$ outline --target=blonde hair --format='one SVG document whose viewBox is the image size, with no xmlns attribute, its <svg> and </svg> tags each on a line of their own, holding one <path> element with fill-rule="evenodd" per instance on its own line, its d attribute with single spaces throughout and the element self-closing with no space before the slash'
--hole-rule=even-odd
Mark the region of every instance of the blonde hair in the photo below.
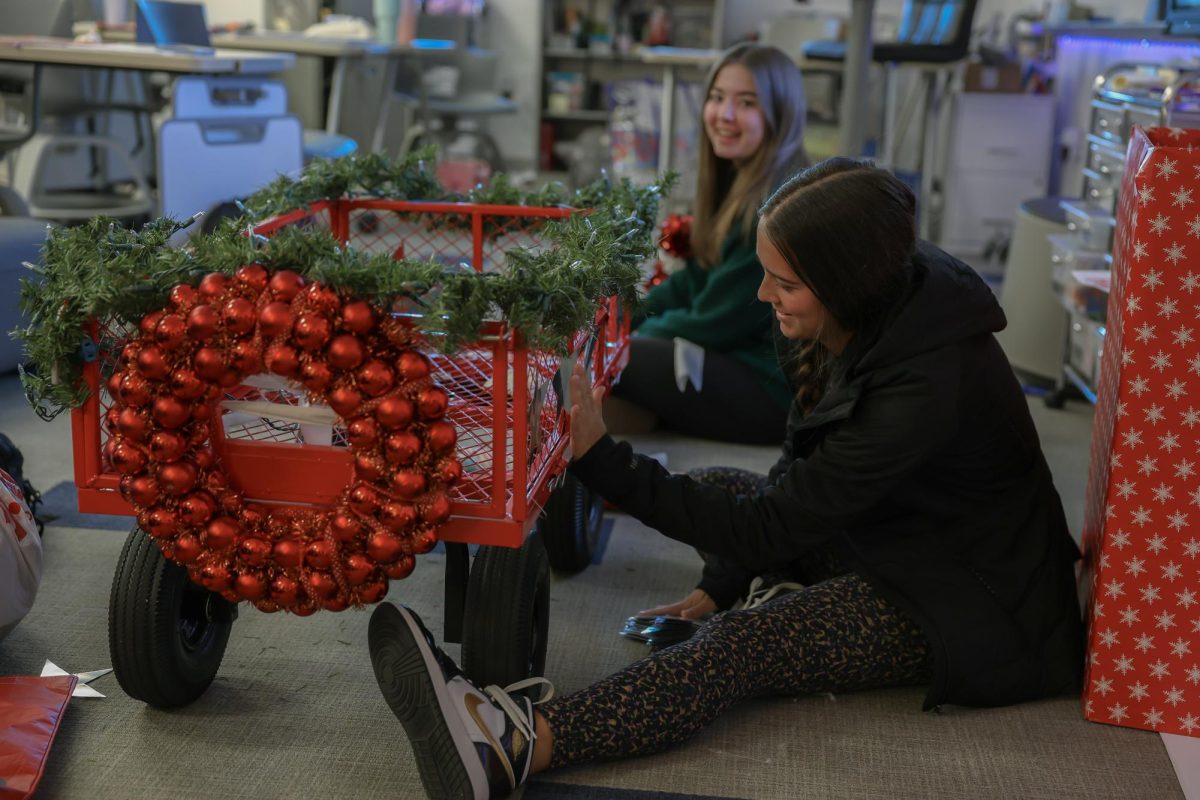
<svg viewBox="0 0 1200 800">
<path fill-rule="evenodd" d="M 691 239 L 692 249 L 698 263 L 707 268 L 715 265 L 719 259 L 722 244 L 735 225 L 740 225 L 744 236 L 749 236 L 753 229 L 757 207 L 777 186 L 809 162 L 803 143 L 805 99 L 801 73 L 788 56 L 778 48 L 745 42 L 727 50 L 710 71 L 705 85 L 705 101 L 721 69 L 730 64 L 741 64 L 752 74 L 765 126 L 763 142 L 756 153 L 741 167 L 716 156 L 703 123 L 699 133 L 700 150 Z"/>
</svg>

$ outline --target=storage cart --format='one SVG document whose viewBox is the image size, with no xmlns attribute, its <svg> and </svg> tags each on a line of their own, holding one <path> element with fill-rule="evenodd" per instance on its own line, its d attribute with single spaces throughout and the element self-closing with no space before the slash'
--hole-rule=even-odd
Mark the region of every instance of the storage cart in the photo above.
<svg viewBox="0 0 1200 800">
<path fill-rule="evenodd" d="M 589 564 L 602 516 L 601 500 L 565 474 L 570 445 L 566 414 L 566 381 L 575 358 L 584 359 L 595 385 L 611 386 L 628 359 L 629 319 L 615 297 L 599 304 L 593 328 L 575 334 L 568 357 L 530 347 L 502 322 L 487 323 L 477 341 L 447 356 L 426 340 L 432 378 L 450 397 L 445 419 L 453 423 L 462 475 L 451 491 L 450 517 L 436 532 L 446 549 L 445 639 L 462 643 L 463 668 L 476 681 L 503 685 L 543 671 L 547 640 L 549 567 L 573 572 Z M 158 708 L 185 705 L 203 693 L 218 671 L 238 604 L 192 581 L 185 567 L 165 557 L 158 543 L 140 526 L 133 527 L 120 556 L 110 596 L 109 634 L 113 668 L 124 691 Z M 227 387 L 209 422 L 210 444 L 226 475 L 249 498 L 276 508 L 328 506 L 355 475 L 345 427 L 329 410 L 307 407 L 305 390 L 262 374 Z M 256 233 L 269 237 L 288 225 L 322 229 L 357 249 L 411 259 L 433 259 L 486 272 L 501 266 L 506 249 L 542 249 L 541 224 L 574 213 L 571 209 L 354 199 L 321 202 L 258 225 Z M 119 490 L 121 477 L 105 455 L 105 416 L 113 403 L 107 376 L 134 330 L 114 330 L 99 322 L 93 332 L 100 356 L 84 368 L 90 399 L 73 413 L 73 443 L 81 512 L 128 515 L 134 512 Z M 400 304 L 393 315 L 410 313 Z"/>
</svg>

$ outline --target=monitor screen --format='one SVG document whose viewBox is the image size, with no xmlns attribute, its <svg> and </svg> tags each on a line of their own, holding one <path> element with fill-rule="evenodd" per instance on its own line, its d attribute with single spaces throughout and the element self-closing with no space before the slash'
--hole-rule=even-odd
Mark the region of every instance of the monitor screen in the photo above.
<svg viewBox="0 0 1200 800">
<path fill-rule="evenodd" d="M 171 2 L 167 0 L 137 0 L 137 41 L 159 45 L 189 45 L 208 48 L 210 41 L 204 6 L 198 3 L 182 2 Z"/>
</svg>

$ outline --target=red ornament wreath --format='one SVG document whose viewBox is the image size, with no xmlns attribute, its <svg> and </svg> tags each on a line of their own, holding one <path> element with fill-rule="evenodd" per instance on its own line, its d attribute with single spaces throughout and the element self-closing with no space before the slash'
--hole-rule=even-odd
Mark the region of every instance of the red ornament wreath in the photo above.
<svg viewBox="0 0 1200 800">
<path fill-rule="evenodd" d="M 454 426 L 445 419 L 449 395 L 431 381 L 429 360 L 414 348 L 413 329 L 362 300 L 344 299 L 331 289 L 288 270 L 270 274 L 261 266 L 250 264 L 232 276 L 210 273 L 196 286 L 176 285 L 166 308 L 146 315 L 139 324 L 140 335 L 126 344 L 107 387 L 114 401 L 104 420 L 108 435 L 104 456 L 121 475 L 120 492 L 136 509 L 138 523 L 160 546 L 165 556 L 187 567 L 193 580 L 233 602 L 248 600 L 264 611 L 288 610 L 299 615 L 378 602 L 386 595 L 388 579 L 402 579 L 413 571 L 414 557 L 435 547 L 438 527 L 450 516 L 449 488 L 461 477 Z M 231 483 L 210 443 L 210 423 L 224 390 L 263 370 L 301 383 L 312 402 L 329 405 L 345 422 L 355 473 L 330 510 L 253 504 Z"/>
</svg>

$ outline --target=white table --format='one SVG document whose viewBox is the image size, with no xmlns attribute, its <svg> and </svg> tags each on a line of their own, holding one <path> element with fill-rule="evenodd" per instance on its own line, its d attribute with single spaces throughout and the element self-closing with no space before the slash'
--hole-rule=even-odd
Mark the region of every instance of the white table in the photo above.
<svg viewBox="0 0 1200 800">
<path fill-rule="evenodd" d="M 717 61 L 722 51 L 711 49 L 701 49 L 670 47 L 649 47 L 641 49 L 641 58 L 644 63 L 663 66 L 662 99 L 660 106 L 660 125 L 658 163 L 658 171 L 662 174 L 672 167 L 674 148 L 675 110 L 675 70 L 679 67 L 699 69 L 706 69 Z"/>
<path fill-rule="evenodd" d="M 129 42 L 82 42 L 64 38 L 43 36 L 0 36 L 0 61 L 30 64 L 33 68 L 30 119 L 27 131 L 20 136 L 2 140 L 0 147 L 5 151 L 22 145 L 37 133 L 40 110 L 38 100 L 42 68 L 46 66 L 74 66 L 87 68 L 196 74 L 223 74 L 256 75 L 276 73 L 290 68 L 296 60 L 289 54 L 221 50 L 207 52 L 185 48 L 164 48 Z"/>
</svg>

